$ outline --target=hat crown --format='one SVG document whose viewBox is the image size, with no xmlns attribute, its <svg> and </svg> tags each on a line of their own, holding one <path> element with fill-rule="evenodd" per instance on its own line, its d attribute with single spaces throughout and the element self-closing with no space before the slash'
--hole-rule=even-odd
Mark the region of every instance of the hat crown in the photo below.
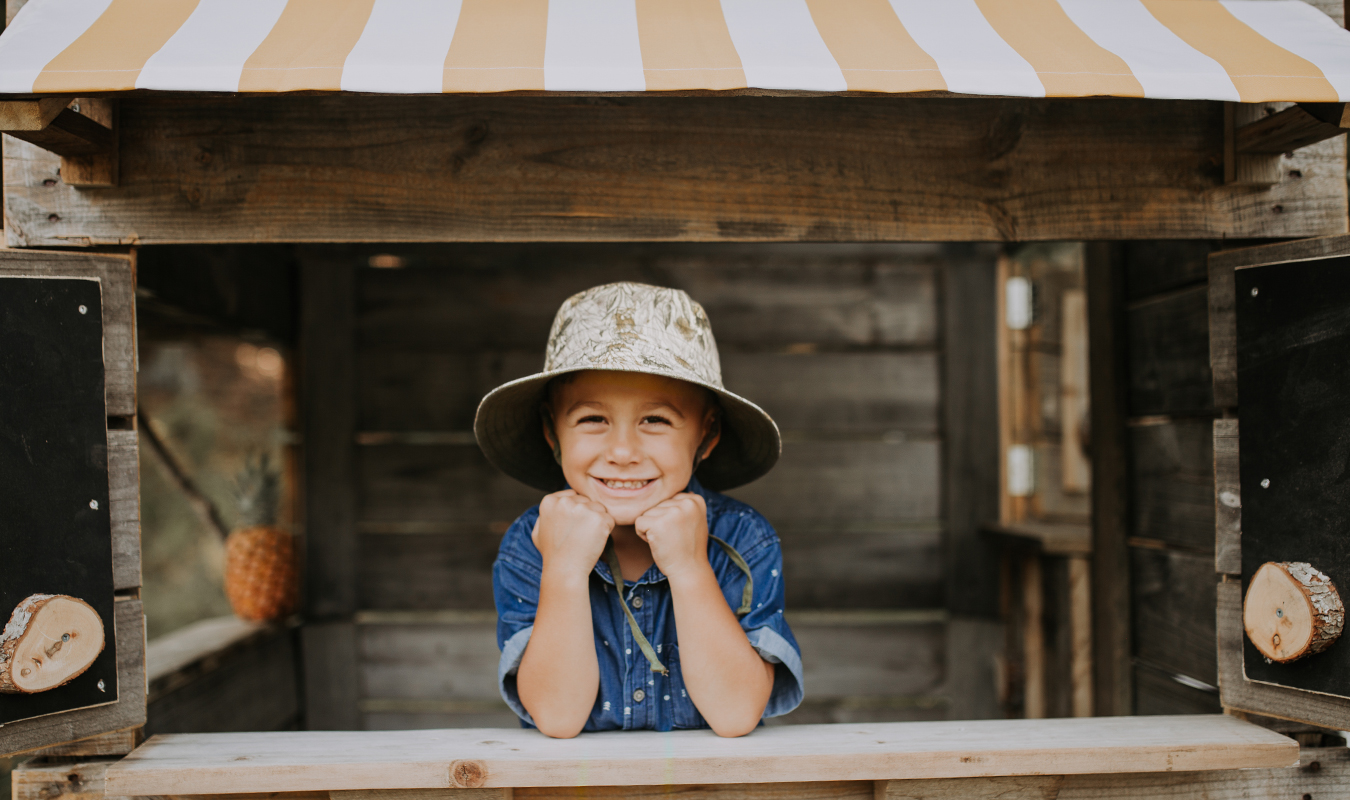
<svg viewBox="0 0 1350 800">
<path fill-rule="evenodd" d="M 574 295 L 562 304 L 552 324 L 543 370 L 547 373 L 592 369 L 648 372 L 723 388 L 718 351 L 709 320 L 704 308 L 681 290 L 628 282 L 600 285 Z"/>
</svg>

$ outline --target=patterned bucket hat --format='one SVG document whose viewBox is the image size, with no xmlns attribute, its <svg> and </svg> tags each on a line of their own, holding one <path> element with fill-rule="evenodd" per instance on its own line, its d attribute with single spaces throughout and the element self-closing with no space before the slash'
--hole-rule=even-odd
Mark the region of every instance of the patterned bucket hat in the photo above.
<svg viewBox="0 0 1350 800">
<path fill-rule="evenodd" d="M 717 348 L 705 310 L 681 290 L 625 282 L 598 286 L 569 297 L 558 311 L 551 328 L 543 372 L 503 384 L 482 398 L 473 424 L 476 440 L 489 461 L 507 474 L 541 491 L 557 491 L 565 486 L 563 474 L 542 434 L 541 409 L 548 381 L 562 374 L 584 370 L 608 370 L 645 373 L 678 379 L 709 389 L 719 398 L 721 409 L 721 441 L 695 473 L 702 484 L 713 490 L 725 490 L 748 483 L 769 472 L 782 452 L 778 427 L 763 409 L 723 387 Z"/>
</svg>

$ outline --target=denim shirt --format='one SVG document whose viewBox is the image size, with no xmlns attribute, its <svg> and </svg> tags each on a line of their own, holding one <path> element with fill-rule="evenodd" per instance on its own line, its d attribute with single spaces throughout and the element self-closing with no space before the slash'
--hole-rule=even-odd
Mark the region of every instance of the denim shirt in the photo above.
<svg viewBox="0 0 1350 800">
<path fill-rule="evenodd" d="M 654 564 L 636 582 L 623 580 L 631 611 L 669 674 L 654 672 L 633 637 L 607 565 L 601 559 L 590 574 L 589 590 L 600 678 L 597 699 L 583 731 L 704 728 L 708 726 L 687 693 L 682 675 L 672 595 L 666 578 Z M 804 697 L 800 650 L 784 617 L 784 588 L 780 542 L 766 519 L 748 505 L 701 487 L 694 479 L 687 488 L 706 500 L 709 532 L 731 545 L 747 562 L 754 580 L 750 612 L 739 620 L 751 644 L 765 660 L 775 665 L 774 684 L 763 717 L 773 717 L 791 712 Z M 493 570 L 494 592 L 498 618 L 497 637 L 501 653 L 498 674 L 501 695 L 527 728 L 534 723 L 517 695 L 516 675 L 533 628 L 539 598 L 542 558 L 531 537 L 539 512 L 537 505 L 522 514 L 506 532 Z M 740 608 L 746 576 L 719 545 L 709 539 L 708 559 L 730 608 Z"/>
</svg>

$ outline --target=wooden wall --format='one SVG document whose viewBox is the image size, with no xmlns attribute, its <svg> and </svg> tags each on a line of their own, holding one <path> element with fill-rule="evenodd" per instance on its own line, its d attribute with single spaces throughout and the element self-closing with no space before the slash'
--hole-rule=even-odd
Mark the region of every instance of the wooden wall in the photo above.
<svg viewBox="0 0 1350 800">
<path fill-rule="evenodd" d="M 691 245 L 479 245 L 388 248 L 301 248 L 304 304 L 350 304 L 351 321 L 335 333 L 301 323 L 302 353 L 350 342 L 350 409 L 344 411 L 330 369 L 311 378 L 304 405 L 352 426 L 348 443 L 306 428 L 307 459 L 320 447 L 325 461 L 310 464 L 310 571 L 310 604 L 328 626 L 307 626 L 306 652 L 346 653 L 357 674 L 332 675 L 332 657 L 308 689 L 311 706 L 355 692 L 360 716 L 310 720 L 314 727 L 402 728 L 514 723 L 497 694 L 490 569 L 503 532 L 540 495 L 499 473 L 484 460 L 471 435 L 472 416 L 480 396 L 499 383 L 537 371 L 553 313 L 567 295 L 602 282 L 633 280 L 683 288 L 708 309 L 720 347 L 726 385 L 769 409 L 784 432 L 784 456 L 770 476 L 732 493 L 763 511 L 782 536 L 791 621 L 803 647 L 809 700 L 789 721 L 941 718 L 947 715 L 947 578 L 942 502 L 941 364 L 938 301 L 945 256 L 941 246 Z M 349 469 L 355 492 L 321 489 L 316 471 L 336 475 Z M 397 269 L 368 266 L 379 254 L 396 256 Z M 334 297 L 349 285 L 350 301 Z"/>
<path fill-rule="evenodd" d="M 1114 421 L 1094 416 L 1094 444 L 1113 450 L 1124 469 L 1117 484 L 1123 503 L 1098 502 L 1099 606 L 1110 608 L 1113 595 L 1119 603 L 1114 623 L 1099 624 L 1099 705 L 1104 713 L 1174 714 L 1218 712 L 1212 425 L 1216 414 L 1210 368 L 1207 257 L 1213 246 L 1206 242 L 1138 242 L 1090 247 L 1089 271 L 1098 281 L 1092 292 L 1113 294 L 1116 318 L 1094 317 L 1092 325 L 1115 326 L 1118 339 L 1114 358 L 1120 393 L 1120 412 Z M 1102 575 L 1103 558 L 1114 564 L 1113 575 Z M 1107 273 L 1114 273 L 1115 286 L 1108 286 Z M 1103 372 L 1110 372 L 1110 363 L 1102 357 Z M 1103 543 L 1102 530 L 1116 535 Z M 1101 515 L 1117 515 L 1105 525 Z M 1101 668 L 1116 672 L 1104 678 Z"/>
</svg>

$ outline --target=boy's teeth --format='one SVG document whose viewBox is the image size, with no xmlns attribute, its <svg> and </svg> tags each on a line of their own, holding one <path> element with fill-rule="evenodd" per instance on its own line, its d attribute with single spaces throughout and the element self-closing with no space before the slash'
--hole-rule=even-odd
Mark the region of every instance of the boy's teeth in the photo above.
<svg viewBox="0 0 1350 800">
<path fill-rule="evenodd" d="M 649 482 L 645 480 L 622 481 L 616 480 L 605 480 L 606 485 L 611 488 L 620 489 L 636 489 L 641 488 Z"/>
</svg>

